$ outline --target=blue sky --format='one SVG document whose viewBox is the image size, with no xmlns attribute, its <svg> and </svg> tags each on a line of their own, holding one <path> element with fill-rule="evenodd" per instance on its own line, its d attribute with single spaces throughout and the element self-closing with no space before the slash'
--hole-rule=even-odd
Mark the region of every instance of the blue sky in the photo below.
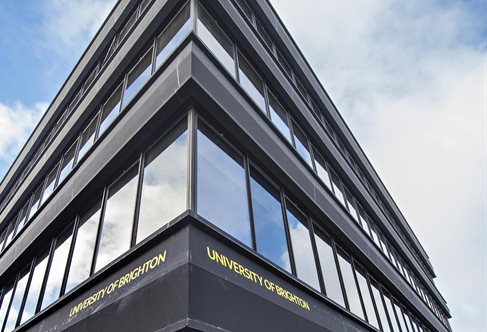
<svg viewBox="0 0 487 332">
<path fill-rule="evenodd" d="M 438 275 L 435 281 L 448 302 L 454 317 L 451 323 L 456 331 L 482 331 L 487 327 L 487 259 L 486 254 L 487 232 L 487 178 L 486 144 L 487 82 L 486 37 L 487 33 L 487 6 L 485 1 L 410 0 L 406 1 L 358 0 L 352 2 L 337 0 L 274 0 L 273 4 L 350 127 L 430 256 Z M 40 117 L 48 106 L 113 5 L 113 0 L 21 0 L 0 2 L 0 148 L 0 178 L 5 173 Z"/>
</svg>

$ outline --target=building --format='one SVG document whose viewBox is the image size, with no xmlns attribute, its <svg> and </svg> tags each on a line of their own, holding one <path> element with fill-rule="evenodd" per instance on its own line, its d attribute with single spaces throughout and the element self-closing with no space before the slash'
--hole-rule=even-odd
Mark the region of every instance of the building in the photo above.
<svg viewBox="0 0 487 332">
<path fill-rule="evenodd" d="M 433 282 L 435 273 L 425 252 L 330 99 L 268 1 L 244 0 L 120 0 L 104 23 L 62 87 L 0 185 L 0 283 L 1 289 L 0 322 L 2 331 L 197 331 L 449 331 L 449 308 Z"/>
</svg>

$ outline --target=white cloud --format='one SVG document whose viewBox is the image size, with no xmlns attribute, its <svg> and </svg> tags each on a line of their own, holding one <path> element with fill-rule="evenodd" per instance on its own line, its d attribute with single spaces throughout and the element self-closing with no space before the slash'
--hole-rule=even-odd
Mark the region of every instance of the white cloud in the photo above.
<svg viewBox="0 0 487 332">
<path fill-rule="evenodd" d="M 297 2 L 290 0 L 277 0 L 273 4 L 342 114 L 427 251 L 438 275 L 436 283 L 449 304 L 453 317 L 451 322 L 454 330 L 465 331 L 479 331 L 486 326 L 486 240 L 487 236 L 485 203 L 487 199 L 486 90 L 487 65 L 485 47 L 485 18 L 473 2 L 405 1 L 365 0 L 350 2 L 335 0 L 324 1 L 308 0 Z"/>
</svg>

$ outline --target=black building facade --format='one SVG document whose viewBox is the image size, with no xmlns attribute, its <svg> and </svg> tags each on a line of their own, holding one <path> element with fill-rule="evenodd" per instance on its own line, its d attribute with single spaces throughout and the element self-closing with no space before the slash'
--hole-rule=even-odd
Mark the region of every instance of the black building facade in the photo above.
<svg viewBox="0 0 487 332">
<path fill-rule="evenodd" d="M 0 331 L 388 331 L 403 332 L 450 331 L 448 306 L 432 281 L 436 277 L 429 258 L 269 2 L 252 0 L 120 0 L 80 59 L 0 185 Z"/>
</svg>

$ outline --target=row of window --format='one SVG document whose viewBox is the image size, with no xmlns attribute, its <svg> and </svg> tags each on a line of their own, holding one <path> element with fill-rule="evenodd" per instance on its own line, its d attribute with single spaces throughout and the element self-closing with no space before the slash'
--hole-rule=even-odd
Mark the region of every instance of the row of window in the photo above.
<svg viewBox="0 0 487 332">
<path fill-rule="evenodd" d="M 245 0 L 235 0 L 238 7 L 247 19 L 271 54 L 280 65 L 286 75 L 307 104 L 322 124 L 326 131 L 332 139 L 338 149 L 349 163 L 357 175 L 386 216 L 403 240 L 407 242 L 409 248 L 411 248 L 418 261 L 431 279 L 433 277 L 429 270 L 425 265 L 420 255 L 404 233 L 399 225 L 365 175 L 367 173 L 362 171 L 360 167 L 355 161 L 351 154 L 337 133 L 326 118 L 326 116 L 322 110 L 318 108 L 317 104 L 313 99 L 306 89 L 296 73 L 276 44 L 257 17 L 254 12 Z"/>
<path fill-rule="evenodd" d="M 270 90 L 264 81 L 240 51 L 235 51 L 236 46 L 219 27 L 204 8 L 200 6 L 196 26 L 198 35 L 223 65 L 237 80 L 263 113 L 267 116 L 286 139 L 290 142 L 299 154 L 316 173 L 326 186 L 337 198 L 357 223 L 400 273 L 416 292 L 446 326 L 448 326 L 446 316 L 441 311 L 436 303 L 392 247 L 358 201 L 345 186 L 337 174 L 330 166 L 321 153 L 313 146 L 305 133 L 296 123 Z"/>
<path fill-rule="evenodd" d="M 48 135 L 43 140 L 41 146 L 37 149 L 35 154 L 24 168 L 22 172 L 18 177 L 6 196 L 2 201 L 0 205 L 0 213 L 13 196 L 23 181 L 27 176 L 56 135 L 77 106 L 82 98 L 91 87 L 93 83 L 111 58 L 118 47 L 125 39 L 137 21 L 142 15 L 149 4 L 150 0 L 140 0 L 140 2 L 135 8 L 119 32 L 115 34 L 110 45 L 101 56 L 85 80 L 80 86 L 79 90 L 73 94 L 74 96 L 62 113 L 57 121 L 49 131 Z"/>
<path fill-rule="evenodd" d="M 190 28 L 189 17 L 189 6 L 186 5 L 155 41 L 156 47 L 151 47 L 142 55 L 137 63 L 124 75 L 124 79 L 102 105 L 74 143 L 71 145 L 19 211 L 3 231 L 0 236 L 0 250 L 4 250 L 36 214 L 61 183 L 66 179 L 73 169 L 83 158 L 98 139 L 109 127 L 118 115 L 133 98 L 150 76 L 167 58 L 175 49 L 189 32 Z"/>
<path fill-rule="evenodd" d="M 196 161 L 196 205 L 197 213 L 282 268 L 300 279 L 378 330 L 401 332 L 420 332 L 429 330 L 382 286 L 322 228 L 287 198 L 281 189 L 262 173 L 248 158 L 232 148 L 202 121 L 198 126 L 195 149 L 191 154 Z M 141 155 L 138 161 L 122 172 L 120 177 L 104 188 L 100 198 L 75 217 L 74 221 L 53 240 L 48 250 L 42 252 L 3 289 L 0 307 L 0 331 L 11 331 L 51 305 L 61 296 L 70 291 L 141 241 L 188 209 L 189 169 L 189 135 L 186 120 L 176 126 Z"/>
</svg>

